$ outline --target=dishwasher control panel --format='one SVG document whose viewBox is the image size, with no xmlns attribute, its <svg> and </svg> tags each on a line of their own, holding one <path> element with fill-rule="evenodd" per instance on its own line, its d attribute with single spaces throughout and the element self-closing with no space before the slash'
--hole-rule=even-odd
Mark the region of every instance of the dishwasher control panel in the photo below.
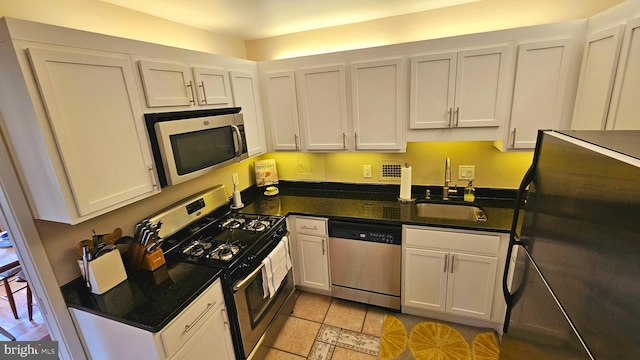
<svg viewBox="0 0 640 360">
<path fill-rule="evenodd" d="M 353 222 L 333 221 L 329 220 L 329 236 L 335 238 L 349 239 L 390 244 L 401 245 L 401 225 L 385 225 L 373 223 L 361 222 Z"/>
</svg>

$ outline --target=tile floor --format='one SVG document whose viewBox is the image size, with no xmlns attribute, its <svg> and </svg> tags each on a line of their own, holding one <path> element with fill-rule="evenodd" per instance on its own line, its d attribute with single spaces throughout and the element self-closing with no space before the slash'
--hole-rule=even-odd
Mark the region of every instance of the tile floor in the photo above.
<svg viewBox="0 0 640 360">
<path fill-rule="evenodd" d="M 376 307 L 306 292 L 299 292 L 293 312 L 288 318 L 283 328 L 274 342 L 265 360 L 299 360 L 303 359 L 326 360 L 339 360 L 343 359 L 360 360 L 377 359 L 380 345 L 380 338 L 384 317 L 386 311 Z"/>
</svg>

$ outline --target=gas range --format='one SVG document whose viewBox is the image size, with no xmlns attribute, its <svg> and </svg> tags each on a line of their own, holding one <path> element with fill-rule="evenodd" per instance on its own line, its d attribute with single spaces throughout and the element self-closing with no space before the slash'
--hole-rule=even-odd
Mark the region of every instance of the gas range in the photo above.
<svg viewBox="0 0 640 360">
<path fill-rule="evenodd" d="M 248 214 L 227 210 L 228 199 L 224 190 L 217 187 L 195 196 L 173 206 L 157 216 L 150 219 L 151 223 L 162 222 L 160 237 L 164 238 L 161 246 L 166 258 L 225 269 L 229 275 L 229 279 L 233 282 L 258 265 L 287 232 L 286 223 L 283 216 Z M 176 230 L 161 233 L 166 228 Z"/>
</svg>

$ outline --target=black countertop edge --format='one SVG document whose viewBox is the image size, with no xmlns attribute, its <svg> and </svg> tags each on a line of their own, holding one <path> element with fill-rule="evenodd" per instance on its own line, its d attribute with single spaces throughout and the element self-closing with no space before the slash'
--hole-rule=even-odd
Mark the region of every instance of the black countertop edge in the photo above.
<svg viewBox="0 0 640 360">
<path fill-rule="evenodd" d="M 153 271 L 126 269 L 128 278 L 124 281 L 110 290 L 100 295 L 92 294 L 85 285 L 82 277 L 77 278 L 62 286 L 61 291 L 68 307 L 77 309 L 151 332 L 157 332 L 161 330 L 221 276 L 222 271 L 215 268 L 167 259 L 166 264 Z"/>
<path fill-rule="evenodd" d="M 364 198 L 373 200 L 377 199 L 395 201 L 399 195 L 400 185 L 396 184 L 378 184 L 356 183 L 328 182 L 300 181 L 281 180 L 278 184 L 273 185 L 281 190 L 298 191 L 317 191 L 321 193 L 309 192 L 307 196 L 341 197 L 340 192 L 345 197 L 349 196 L 355 198 Z M 483 188 L 474 186 L 476 199 L 489 200 L 515 201 L 518 189 L 494 188 Z M 424 199 L 426 195 L 426 189 L 430 190 L 431 196 L 434 199 L 442 198 L 443 186 L 412 185 L 412 198 Z M 243 197 L 263 193 L 264 187 L 259 188 L 254 184 L 241 192 Z M 462 200 L 464 189 L 466 185 L 458 185 L 456 188 L 458 193 L 451 196 L 452 199 Z M 331 191 L 330 195 L 325 192 Z"/>
</svg>

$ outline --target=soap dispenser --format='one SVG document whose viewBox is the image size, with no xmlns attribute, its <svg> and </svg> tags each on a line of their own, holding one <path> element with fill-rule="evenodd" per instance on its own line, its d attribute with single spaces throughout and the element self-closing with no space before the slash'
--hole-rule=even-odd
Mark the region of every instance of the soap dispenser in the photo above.
<svg viewBox="0 0 640 360">
<path fill-rule="evenodd" d="M 469 180 L 469 182 L 467 186 L 464 190 L 464 201 L 468 202 L 472 202 L 475 201 L 475 188 L 473 187 L 472 180 Z"/>
</svg>

